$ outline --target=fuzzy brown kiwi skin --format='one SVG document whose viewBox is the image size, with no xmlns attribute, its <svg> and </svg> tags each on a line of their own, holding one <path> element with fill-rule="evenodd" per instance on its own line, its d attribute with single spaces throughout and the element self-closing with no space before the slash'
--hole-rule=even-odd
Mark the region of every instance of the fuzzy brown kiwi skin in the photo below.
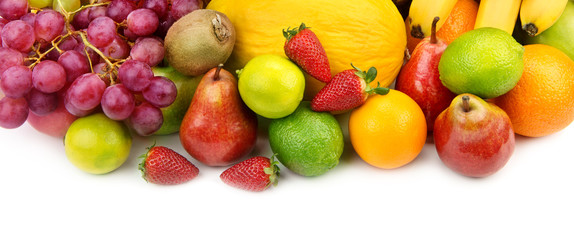
<svg viewBox="0 0 574 240">
<path fill-rule="evenodd" d="M 191 76 L 196 76 L 204 74 L 211 69 L 216 67 L 221 63 L 225 63 L 231 54 L 235 43 L 236 36 L 235 29 L 225 14 L 214 10 L 206 9 L 198 9 L 182 17 L 171 26 L 166 35 L 165 39 L 166 59 L 169 64 L 180 73 Z"/>
</svg>

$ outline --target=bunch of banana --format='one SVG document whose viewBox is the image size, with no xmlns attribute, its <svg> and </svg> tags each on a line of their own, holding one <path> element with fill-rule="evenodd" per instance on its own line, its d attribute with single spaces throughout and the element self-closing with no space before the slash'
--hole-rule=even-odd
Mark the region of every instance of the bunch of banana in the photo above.
<svg viewBox="0 0 574 240">
<path fill-rule="evenodd" d="M 443 25 L 457 1 L 458 0 L 412 0 L 409 11 L 409 22 L 411 30 L 411 36 L 418 38 L 423 38 L 430 35 L 431 31 L 432 23 L 435 17 L 439 17 L 439 21 L 436 26 L 437 30 Z"/>
<path fill-rule="evenodd" d="M 565 8 L 567 4 L 568 0 L 523 0 L 520 9 L 520 18 L 523 30 L 527 32 L 529 36 L 535 36 L 539 34 L 553 25 L 561 15 Z"/>
<path fill-rule="evenodd" d="M 475 29 L 483 27 L 492 27 L 501 29 L 511 34 L 512 34 L 517 19 L 521 4 L 522 0 L 481 0 L 479 7 L 475 24 Z"/>
<path fill-rule="evenodd" d="M 527 32 L 529 36 L 536 36 L 553 25 L 561 15 L 565 8 L 568 0 L 481 0 L 480 3 L 474 28 L 489 27 L 499 28 L 512 34 L 519 14 L 522 29 Z M 411 30 L 411 36 L 418 38 L 423 38 L 429 35 L 433 19 L 438 16 L 440 20 L 437 25 L 437 31 L 443 25 L 457 1 L 458 0 L 412 0 L 408 14 L 408 18 Z"/>
</svg>

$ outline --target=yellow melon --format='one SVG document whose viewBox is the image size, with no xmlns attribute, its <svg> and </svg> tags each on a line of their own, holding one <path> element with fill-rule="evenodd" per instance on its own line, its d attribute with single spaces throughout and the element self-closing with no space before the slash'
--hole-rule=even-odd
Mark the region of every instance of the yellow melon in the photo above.
<svg viewBox="0 0 574 240">
<path fill-rule="evenodd" d="M 377 79 L 371 85 L 376 86 L 378 81 L 383 86 L 389 86 L 394 80 L 402 66 L 406 44 L 405 26 L 401 15 L 391 0 L 275 0 L 271 1 L 255 0 L 212 0 L 207 8 L 216 10 L 226 14 L 231 21 L 235 28 L 237 36 L 234 50 L 225 67 L 233 71 L 241 68 L 253 57 L 264 54 L 277 54 L 285 56 L 283 48 L 285 39 L 282 33 L 282 29 L 297 27 L 303 22 L 316 34 L 323 46 L 329 59 L 332 75 L 351 68 L 351 63 L 365 71 L 373 65 L 378 71 Z M 309 99 L 317 93 L 324 84 L 306 74 L 306 87 L 305 98 Z"/>
</svg>

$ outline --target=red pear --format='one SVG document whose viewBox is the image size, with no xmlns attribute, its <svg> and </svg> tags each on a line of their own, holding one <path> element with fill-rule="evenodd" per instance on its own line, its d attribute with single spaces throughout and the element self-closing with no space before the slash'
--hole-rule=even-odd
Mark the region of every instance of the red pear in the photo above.
<svg viewBox="0 0 574 240">
<path fill-rule="evenodd" d="M 252 151 L 255 145 L 257 136 L 257 116 L 242 101 L 238 91 L 236 78 L 229 72 L 223 69 L 221 65 L 212 69 L 205 74 L 198 85 L 189 108 L 184 117 L 180 129 L 180 140 L 185 150 L 195 159 L 209 166 L 226 166 L 234 163 Z"/>
<path fill-rule="evenodd" d="M 513 153 L 515 145 L 515 136 L 509 116 L 499 107 L 471 94 L 462 94 L 454 98 L 450 106 L 437 117 L 433 134 L 435 146 L 438 154 L 443 163 L 452 170 L 462 175 L 472 177 L 485 177 L 493 174 L 505 166 Z"/>
<path fill-rule="evenodd" d="M 436 24 L 440 18 L 435 17 L 432 27 L 431 36 L 424 39 L 416 46 L 408 62 L 402 68 L 397 78 L 395 88 L 411 97 L 422 109 L 426 119 L 428 131 L 432 131 L 436 117 L 445 109 L 447 108 L 452 100 L 456 95 L 443 86 L 439 77 L 438 65 L 441 57 L 447 46 L 445 42 L 436 37 Z"/>
</svg>

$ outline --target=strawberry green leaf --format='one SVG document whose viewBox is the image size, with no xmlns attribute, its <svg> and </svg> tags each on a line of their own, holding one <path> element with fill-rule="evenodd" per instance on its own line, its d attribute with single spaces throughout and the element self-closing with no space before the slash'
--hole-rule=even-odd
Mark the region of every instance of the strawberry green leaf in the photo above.
<svg viewBox="0 0 574 240">
<path fill-rule="evenodd" d="M 351 63 L 351 65 L 356 71 L 355 70 L 355 75 L 362 79 L 365 79 L 366 77 L 366 73 L 357 67 L 352 64 L 354 63 Z"/>
<path fill-rule="evenodd" d="M 389 88 L 378 87 L 371 90 L 375 91 L 373 92 L 380 95 L 384 95 L 388 94 L 390 90 Z"/>
<path fill-rule="evenodd" d="M 284 28 L 283 31 L 283 35 L 286 39 L 288 41 L 297 34 L 297 32 L 296 28 L 292 29 L 291 30 L 289 26 L 286 30 Z"/>
<path fill-rule="evenodd" d="M 385 95 L 389 93 L 390 89 L 389 88 L 381 87 L 380 88 L 380 83 L 377 83 L 377 87 L 373 88 L 370 88 L 367 84 L 367 89 L 364 91 L 367 92 L 369 94 L 374 94 Z"/>
<path fill-rule="evenodd" d="M 300 23 L 302 24 L 297 28 L 290 29 L 290 27 L 286 28 L 288 29 L 282 29 L 283 35 L 286 39 L 288 41 L 297 34 L 301 31 L 308 28 L 304 23 Z"/>
<path fill-rule="evenodd" d="M 362 70 L 355 66 L 354 65 L 352 62 L 351 65 L 356 71 L 357 69 L 357 72 L 364 72 Z"/>
<path fill-rule="evenodd" d="M 377 75 L 377 71 L 375 67 L 371 67 L 367 72 L 363 71 L 357 67 L 352 64 L 354 63 L 351 63 L 351 66 L 356 70 L 355 75 L 356 75 L 362 79 L 364 79 L 366 82 L 368 84 L 374 80 L 375 80 Z"/>
<path fill-rule="evenodd" d="M 275 160 L 276 153 L 275 153 L 271 156 L 270 161 L 270 167 L 264 169 L 264 172 L 269 175 L 269 179 L 270 181 L 268 185 L 266 186 L 268 187 L 271 185 L 275 186 L 278 184 L 278 180 L 280 175 L 280 169 L 277 164 L 279 163 L 277 162 L 279 161 Z"/>
<path fill-rule="evenodd" d="M 367 83 L 367 84 L 371 82 L 375 79 L 377 75 L 377 71 L 375 67 L 371 67 L 366 74 L 366 76 L 365 80 Z"/>
<path fill-rule="evenodd" d="M 299 32 L 305 29 L 309 28 L 310 27 L 305 27 L 307 26 L 303 23 L 302 22 L 298 29 L 298 33 Z"/>
</svg>

